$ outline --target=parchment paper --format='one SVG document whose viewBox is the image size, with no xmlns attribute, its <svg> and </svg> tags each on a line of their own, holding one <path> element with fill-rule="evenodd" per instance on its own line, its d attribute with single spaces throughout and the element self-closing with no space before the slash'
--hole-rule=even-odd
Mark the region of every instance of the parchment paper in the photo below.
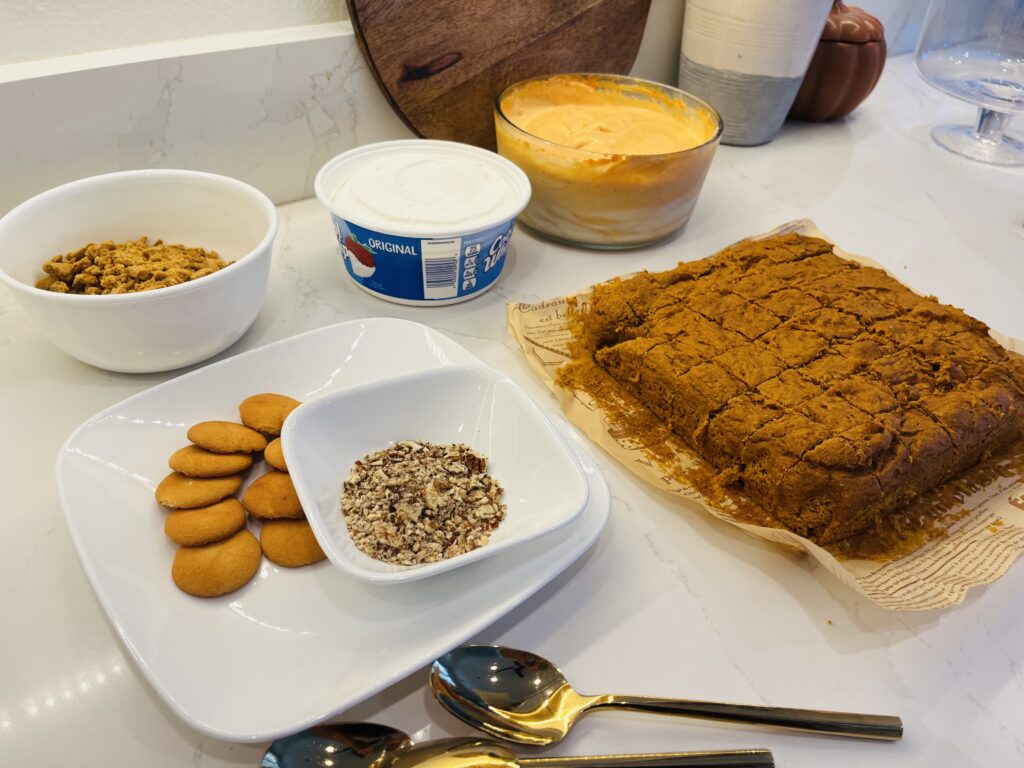
<svg viewBox="0 0 1024 768">
<path fill-rule="evenodd" d="M 567 322 L 567 296 L 536 304 L 508 304 L 507 322 L 535 374 L 554 392 L 569 420 L 603 449 L 646 482 L 677 497 L 698 502 L 713 516 L 735 525 L 757 537 L 806 551 L 840 580 L 879 605 L 892 610 L 926 610 L 948 607 L 962 602 L 969 588 L 992 582 L 1004 574 L 1024 549 L 1024 481 L 1017 462 L 992 461 L 969 482 L 952 480 L 937 493 L 951 518 L 958 518 L 945 537 L 932 540 L 910 553 L 890 562 L 856 559 L 838 559 L 818 545 L 785 529 L 754 525 L 735 519 L 724 504 L 716 505 L 642 446 L 583 391 L 570 391 L 555 384 L 556 369 L 569 360 L 568 347 L 571 337 Z M 788 223 L 754 240 L 791 231 L 832 241 L 807 220 Z M 701 460 L 680 443 L 677 461 L 688 467 Z M 1008 350 L 1019 353 L 1024 347 L 1024 342 L 992 334 Z M 838 255 L 870 266 L 881 267 L 876 262 L 835 249 Z M 574 296 L 577 301 L 586 301 L 590 289 Z"/>
</svg>

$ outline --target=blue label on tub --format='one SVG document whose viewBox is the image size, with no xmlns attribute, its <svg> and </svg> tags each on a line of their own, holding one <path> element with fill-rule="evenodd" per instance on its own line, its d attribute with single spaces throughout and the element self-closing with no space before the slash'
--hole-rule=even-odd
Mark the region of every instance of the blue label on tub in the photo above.
<svg viewBox="0 0 1024 768">
<path fill-rule="evenodd" d="M 495 281 L 503 268 L 515 220 L 493 228 L 460 237 L 446 238 L 412 238 L 387 235 L 363 228 L 332 215 L 341 253 L 347 271 L 351 278 L 371 291 L 401 300 L 429 302 L 456 299 L 478 293 Z"/>
</svg>

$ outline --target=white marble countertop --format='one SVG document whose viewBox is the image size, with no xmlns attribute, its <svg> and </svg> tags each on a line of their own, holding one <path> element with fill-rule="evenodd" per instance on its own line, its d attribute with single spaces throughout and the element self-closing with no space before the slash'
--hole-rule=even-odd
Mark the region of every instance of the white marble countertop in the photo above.
<svg viewBox="0 0 1024 768">
<path fill-rule="evenodd" d="M 584 720 L 557 753 L 770 746 L 780 766 L 1010 766 L 1024 761 L 1024 563 L 953 610 L 919 614 L 891 614 L 845 588 L 815 564 L 666 499 L 599 454 L 614 497 L 612 521 L 597 546 L 565 574 L 479 637 L 541 652 L 561 665 L 581 689 L 901 714 L 907 733 L 901 744 L 875 744 L 627 714 L 594 715 Z M 438 328 L 520 382 L 548 409 L 555 402 L 531 377 L 505 329 L 504 303 L 560 295 L 609 276 L 641 268 L 665 268 L 795 218 L 809 217 L 847 250 L 875 258 L 912 287 L 963 307 L 1001 332 L 1024 339 L 1024 173 L 963 162 L 930 143 L 927 131 L 941 119 L 972 120 L 972 110 L 925 87 L 907 58 L 892 60 L 875 95 L 849 120 L 834 126 L 789 125 L 772 145 L 756 148 L 720 148 L 692 222 L 679 239 L 651 250 L 613 254 L 566 249 L 517 232 L 512 260 L 496 290 L 474 301 L 449 308 L 412 309 L 379 302 L 345 282 L 327 216 L 314 200 L 285 206 L 268 296 L 255 325 L 226 355 L 338 321 L 373 315 L 403 316 Z M 124 376 L 92 369 L 64 355 L 41 338 L 9 294 L 0 294 L 0 382 L 8 436 L 0 448 L 5 495 L 0 543 L 0 764 L 7 766 L 147 765 L 256 766 L 264 746 L 221 743 L 188 729 L 163 705 L 128 659 L 89 587 L 71 542 L 53 483 L 53 461 L 59 446 L 74 427 L 98 410 L 172 375 Z M 423 737 L 469 732 L 432 702 L 422 670 L 349 712 L 348 718 L 381 720 Z"/>
</svg>

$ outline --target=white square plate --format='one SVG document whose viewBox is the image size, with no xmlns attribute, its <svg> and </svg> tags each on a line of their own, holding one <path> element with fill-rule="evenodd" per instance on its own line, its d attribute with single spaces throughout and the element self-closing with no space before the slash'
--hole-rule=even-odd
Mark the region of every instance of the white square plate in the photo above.
<svg viewBox="0 0 1024 768">
<path fill-rule="evenodd" d="M 442 367 L 340 390 L 304 403 L 289 416 L 281 435 L 287 465 L 310 524 L 329 559 L 345 572 L 371 583 L 399 583 L 432 576 L 463 566 L 553 531 L 571 522 L 582 510 L 588 498 L 587 481 L 577 457 L 535 403 L 507 375 L 480 365 Z M 343 483 L 357 459 L 402 440 L 424 441 L 439 444 L 464 443 L 488 459 L 487 471 L 502 486 L 506 515 L 484 546 L 446 560 L 409 566 L 398 565 L 375 559 L 358 549 L 350 537 L 340 507 Z"/>
<path fill-rule="evenodd" d="M 140 669 L 171 709 L 192 726 L 219 739 L 239 741 L 266 740 L 310 726 L 356 704 L 458 645 L 522 602 L 567 567 L 593 544 L 607 521 L 610 502 L 607 487 L 576 434 L 566 430 L 587 475 L 591 499 L 577 521 L 561 529 L 477 563 L 428 580 L 399 585 L 376 586 L 361 582 L 324 563 L 297 570 L 281 569 L 265 560 L 257 577 L 240 591 L 208 601 L 183 594 L 172 583 L 169 570 L 176 547 L 162 534 L 164 513 L 153 501 L 154 486 L 167 473 L 166 458 L 186 441 L 187 426 L 200 420 L 232 418 L 240 401 L 254 392 L 277 391 L 305 400 L 344 387 L 441 366 L 480 364 L 475 357 L 443 335 L 414 323 L 378 318 L 330 326 L 224 360 L 149 389 L 93 417 L 74 432 L 58 455 L 57 480 L 61 501 L 80 559 L 101 604 Z"/>
</svg>

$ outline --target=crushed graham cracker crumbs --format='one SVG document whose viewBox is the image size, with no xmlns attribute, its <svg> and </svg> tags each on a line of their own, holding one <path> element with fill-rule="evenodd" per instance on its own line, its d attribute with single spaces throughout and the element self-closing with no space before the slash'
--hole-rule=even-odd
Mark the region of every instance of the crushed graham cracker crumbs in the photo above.
<svg viewBox="0 0 1024 768">
<path fill-rule="evenodd" d="M 135 241 L 91 243 L 75 251 L 56 256 L 43 264 L 42 270 L 47 274 L 36 282 L 35 287 L 53 292 L 87 295 L 121 294 L 159 289 L 195 280 L 213 273 L 229 265 L 214 252 L 178 244 L 165 244 L 161 239 L 149 244 L 148 237 L 142 237 Z"/>
<path fill-rule="evenodd" d="M 341 507 L 349 534 L 356 546 L 370 557 L 394 564 L 407 565 L 435 562 L 468 552 L 486 544 L 492 531 L 505 519 L 506 506 L 499 502 L 504 490 L 487 472 L 487 459 L 462 444 L 441 445 L 405 439 L 388 448 L 369 454 L 356 462 L 344 484 Z"/>
</svg>

